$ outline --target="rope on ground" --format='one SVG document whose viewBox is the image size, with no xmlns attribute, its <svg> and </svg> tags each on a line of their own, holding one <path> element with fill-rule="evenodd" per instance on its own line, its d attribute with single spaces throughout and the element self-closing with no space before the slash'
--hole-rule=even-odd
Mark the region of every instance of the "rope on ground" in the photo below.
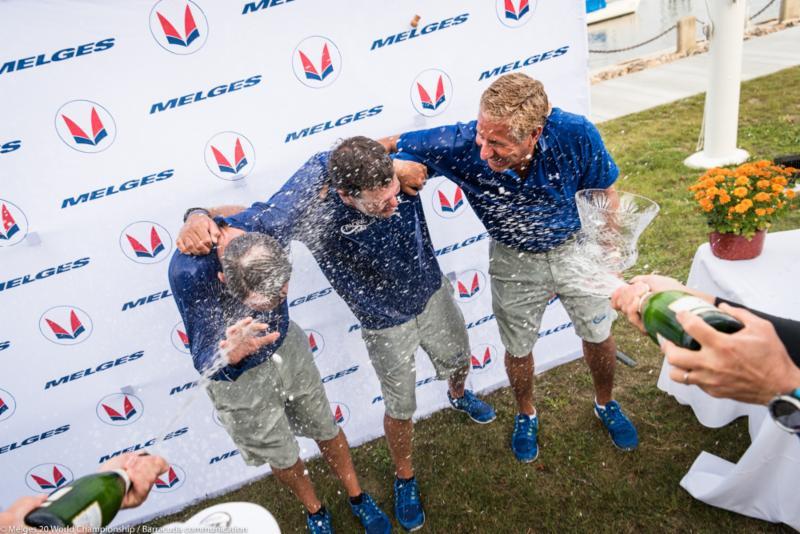
<svg viewBox="0 0 800 534">
<path fill-rule="evenodd" d="M 650 43 L 662 37 L 677 28 L 677 23 L 657 35 L 647 40 L 637 44 L 628 47 L 616 49 L 608 50 L 596 50 L 590 49 L 588 53 L 604 54 L 608 54 L 622 52 L 634 49 Z"/>
<path fill-rule="evenodd" d="M 749 21 L 754 19 L 760 15 L 770 7 L 775 1 L 776 0 L 770 0 L 765 6 L 753 15 L 749 17 Z"/>
</svg>

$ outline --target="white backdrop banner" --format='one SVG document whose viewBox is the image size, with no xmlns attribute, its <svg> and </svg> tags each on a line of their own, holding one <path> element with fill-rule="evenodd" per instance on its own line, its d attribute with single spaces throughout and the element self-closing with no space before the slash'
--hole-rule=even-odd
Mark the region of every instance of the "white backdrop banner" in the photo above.
<svg viewBox="0 0 800 534">
<path fill-rule="evenodd" d="M 588 113 L 587 48 L 583 0 L 407 0 L 402 2 L 299 0 L 196 0 L 58 1 L 6 0 L 0 4 L 0 345 L 0 503 L 4 508 L 21 495 L 52 491 L 124 451 L 148 449 L 168 457 L 171 467 L 142 507 L 119 514 L 116 525 L 139 522 L 263 476 L 269 469 L 247 467 L 219 422 L 191 364 L 186 335 L 169 289 L 166 271 L 184 210 L 191 206 L 245 204 L 268 198 L 314 152 L 331 148 L 338 139 L 354 135 L 379 136 L 473 119 L 481 92 L 501 74 L 521 70 L 543 81 L 554 105 L 583 114 Z M 336 416 L 354 445 L 382 435 L 383 404 L 380 389 L 360 337 L 358 321 L 331 288 L 305 247 L 294 245 L 290 314 L 306 331 Z M 440 177 L 431 179 L 422 194 L 437 254 L 462 306 L 473 348 L 469 386 L 483 393 L 506 384 L 501 345 L 491 310 L 487 264 L 488 236 L 455 185 Z M 562 307 L 556 300 L 545 316 L 537 351 L 538 372 L 579 356 L 580 344 Z M 445 384 L 436 380 L 428 357 L 419 352 L 417 418 L 445 407 Z M 304 458 L 318 453 L 313 441 L 301 441 Z M 415 28 L 409 23 L 416 13 L 422 17 Z"/>
</svg>

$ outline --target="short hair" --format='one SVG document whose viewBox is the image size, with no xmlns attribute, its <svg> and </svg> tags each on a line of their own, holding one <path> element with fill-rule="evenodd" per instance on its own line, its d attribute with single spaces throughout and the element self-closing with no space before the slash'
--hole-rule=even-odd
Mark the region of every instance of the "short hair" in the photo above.
<svg viewBox="0 0 800 534">
<path fill-rule="evenodd" d="M 522 142 L 525 138 L 533 133 L 536 128 L 543 127 L 551 109 L 550 104 L 542 83 L 523 73 L 512 73 L 500 77 L 485 90 L 480 99 L 480 110 L 488 119 L 507 122 L 510 128 L 512 137 L 518 142 Z"/>
<path fill-rule="evenodd" d="M 393 163 L 382 145 L 376 141 L 362 136 L 356 136 L 343 140 L 333 151 L 329 159 L 328 168 L 331 184 L 335 189 L 339 189 L 351 196 L 358 196 L 362 191 L 376 189 L 388 186 L 394 177 Z"/>
<path fill-rule="evenodd" d="M 246 233 L 231 240 L 224 249 L 223 256 L 221 261 L 227 289 L 238 300 L 243 301 L 254 293 L 271 298 L 278 296 L 282 288 L 289 278 L 291 273 L 291 266 L 286 249 L 273 237 L 259 233 Z"/>
</svg>

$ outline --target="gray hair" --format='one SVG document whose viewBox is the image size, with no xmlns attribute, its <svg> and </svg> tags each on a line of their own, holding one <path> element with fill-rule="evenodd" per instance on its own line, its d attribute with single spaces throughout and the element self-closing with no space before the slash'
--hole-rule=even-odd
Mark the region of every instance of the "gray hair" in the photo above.
<svg viewBox="0 0 800 534">
<path fill-rule="evenodd" d="M 286 250 L 278 241 L 270 236 L 259 233 L 246 233 L 231 240 L 224 249 L 222 260 L 222 265 L 228 291 L 242 302 L 254 293 L 270 298 L 277 297 L 290 276 L 291 272 L 291 264 Z"/>
</svg>

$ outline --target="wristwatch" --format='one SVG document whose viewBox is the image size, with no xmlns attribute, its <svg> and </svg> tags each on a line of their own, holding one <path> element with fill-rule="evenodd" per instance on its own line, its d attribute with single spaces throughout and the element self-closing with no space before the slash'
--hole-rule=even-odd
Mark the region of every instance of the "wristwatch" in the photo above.
<svg viewBox="0 0 800 534">
<path fill-rule="evenodd" d="M 788 393 L 778 395 L 771 400 L 768 404 L 768 409 L 771 416 L 777 425 L 782 429 L 788 432 L 800 435 L 800 387 Z"/>
<path fill-rule="evenodd" d="M 193 207 L 186 210 L 183 217 L 183 222 L 187 221 L 189 217 L 195 213 L 202 213 L 210 217 L 210 213 L 207 209 L 200 207 Z"/>
</svg>

